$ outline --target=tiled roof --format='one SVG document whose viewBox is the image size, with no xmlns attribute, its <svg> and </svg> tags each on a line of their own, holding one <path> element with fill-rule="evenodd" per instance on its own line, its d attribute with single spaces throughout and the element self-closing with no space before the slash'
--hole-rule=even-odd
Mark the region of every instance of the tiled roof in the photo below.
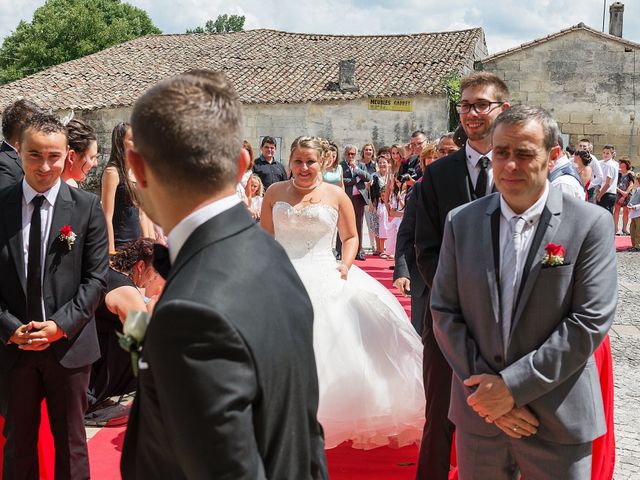
<svg viewBox="0 0 640 480">
<path fill-rule="evenodd" d="M 487 54 L 482 28 L 475 28 L 461 31 L 404 35 L 355 36 L 300 34 L 261 29 L 235 33 L 211 34 L 150 35 L 121 44 L 83 58 L 64 63 L 12 83 L 0 86 L 0 109 L 20 97 L 27 97 L 44 107 L 56 110 L 89 110 L 130 106 L 141 93 L 161 79 L 195 68 L 225 70 L 234 83 L 243 103 L 293 103 L 353 99 L 369 95 L 402 96 L 443 93 L 442 78 L 449 72 L 471 69 L 479 51 Z M 356 59 L 356 82 L 360 91 L 350 93 L 330 90 L 326 84 L 338 81 L 338 62 L 350 59 Z"/>
<path fill-rule="evenodd" d="M 581 23 L 555 33 L 522 44 L 516 47 L 502 51 L 482 59 L 481 62 L 484 64 L 509 55 L 535 46 L 574 32 L 579 31 L 584 31 L 602 38 L 605 39 L 617 42 L 626 47 L 632 48 L 633 50 L 640 49 L 640 44 L 609 34 L 601 32 L 588 26 L 581 22 Z"/>
</svg>

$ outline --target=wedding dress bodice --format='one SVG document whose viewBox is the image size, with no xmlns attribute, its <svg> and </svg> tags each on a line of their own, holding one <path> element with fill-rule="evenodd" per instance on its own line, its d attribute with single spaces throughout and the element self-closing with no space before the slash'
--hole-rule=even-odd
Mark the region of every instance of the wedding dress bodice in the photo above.
<svg viewBox="0 0 640 480">
<path fill-rule="evenodd" d="M 290 259 L 321 260 L 329 260 L 335 264 L 335 259 L 332 252 L 333 243 L 337 226 L 338 212 L 334 207 L 326 204 L 311 204 L 300 208 L 292 206 L 286 202 L 278 201 L 273 208 L 273 219 L 275 238 L 284 248 Z"/>
</svg>

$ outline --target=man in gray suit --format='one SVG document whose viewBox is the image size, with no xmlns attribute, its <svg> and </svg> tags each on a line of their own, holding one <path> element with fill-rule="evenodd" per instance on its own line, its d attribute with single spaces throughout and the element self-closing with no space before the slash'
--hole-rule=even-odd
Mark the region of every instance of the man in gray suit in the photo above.
<svg viewBox="0 0 640 480">
<path fill-rule="evenodd" d="M 548 186 L 549 163 L 563 154 L 557 142 L 560 133 L 557 124 L 544 109 L 520 106 L 503 111 L 494 123 L 492 136 L 494 180 L 499 192 L 453 210 L 447 218 L 443 243 L 431 295 L 431 307 L 436 338 L 454 373 L 449 417 L 456 426 L 456 443 L 460 479 L 516 479 L 519 471 L 526 478 L 590 479 L 591 441 L 606 432 L 596 366 L 592 355 L 605 336 L 613 320 L 616 306 L 616 263 L 614 241 L 610 231 L 610 217 L 591 204 L 568 197 Z"/>
</svg>

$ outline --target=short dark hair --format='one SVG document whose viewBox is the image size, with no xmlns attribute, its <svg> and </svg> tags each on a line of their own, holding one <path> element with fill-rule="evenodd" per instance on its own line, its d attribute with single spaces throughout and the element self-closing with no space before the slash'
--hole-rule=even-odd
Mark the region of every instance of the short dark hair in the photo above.
<svg viewBox="0 0 640 480">
<path fill-rule="evenodd" d="M 140 260 L 144 261 L 145 265 L 151 265 L 153 261 L 154 251 L 153 247 L 154 241 L 149 238 L 141 238 L 124 244 L 110 259 L 110 266 L 117 271 L 126 275 L 130 274 L 135 264 Z"/>
<path fill-rule="evenodd" d="M 620 165 L 621 164 L 625 164 L 627 166 L 627 170 L 630 170 L 631 168 L 631 163 L 629 159 L 627 158 L 623 158 L 619 160 Z"/>
<path fill-rule="evenodd" d="M 40 107 L 31 101 L 26 99 L 20 99 L 5 108 L 2 114 L 2 134 L 5 140 L 18 136 L 21 132 L 23 126 L 30 116 L 41 111 Z"/>
<path fill-rule="evenodd" d="M 67 129 L 57 117 L 53 115 L 41 112 L 36 112 L 27 118 L 20 132 L 20 142 L 22 142 L 26 131 L 30 129 L 38 132 L 47 134 L 62 133 L 67 140 L 68 141 Z"/>
<path fill-rule="evenodd" d="M 264 136 L 261 142 L 260 148 L 264 147 L 264 145 L 268 143 L 273 145 L 276 146 L 277 146 L 277 142 L 276 141 L 273 137 L 269 136 Z"/>
<path fill-rule="evenodd" d="M 160 174 L 165 184 L 173 184 L 182 188 L 212 192 L 219 190 L 223 186 L 235 184 L 239 157 L 242 148 L 241 125 L 241 105 L 237 93 L 224 73 L 204 70 L 192 70 L 161 81 L 145 92 L 135 103 L 131 118 L 134 146 L 143 157 L 151 170 Z"/>
<path fill-rule="evenodd" d="M 492 127 L 492 135 L 500 124 L 515 125 L 525 124 L 530 121 L 534 121 L 542 126 L 543 132 L 544 147 L 549 152 L 553 147 L 558 146 L 558 141 L 561 137 L 559 127 L 557 123 L 549 113 L 544 108 L 522 105 L 518 105 L 501 112 L 496 118 Z"/>
<path fill-rule="evenodd" d="M 605 146 L 604 144 L 603 150 L 606 149 L 610 150 L 615 151 L 615 147 L 611 144 L 606 144 Z"/>
<path fill-rule="evenodd" d="M 426 133 L 422 130 L 416 130 L 411 134 L 411 138 L 415 138 L 419 136 L 420 135 L 424 136 L 426 139 L 427 137 Z"/>
<path fill-rule="evenodd" d="M 78 119 L 72 119 L 67 124 L 67 132 L 69 147 L 79 154 L 83 154 L 85 153 L 93 141 L 97 142 L 97 136 L 95 130 L 88 124 Z"/>
<path fill-rule="evenodd" d="M 462 78 L 460 86 L 460 91 L 462 92 L 468 88 L 493 86 L 496 94 L 496 100 L 503 102 L 508 100 L 509 94 L 509 90 L 505 82 L 496 75 L 489 72 L 481 71 L 479 72 L 475 72 Z"/>
<path fill-rule="evenodd" d="M 576 151 L 575 145 L 571 143 L 570 143 L 566 146 L 565 150 L 571 155 L 574 155 Z"/>
</svg>

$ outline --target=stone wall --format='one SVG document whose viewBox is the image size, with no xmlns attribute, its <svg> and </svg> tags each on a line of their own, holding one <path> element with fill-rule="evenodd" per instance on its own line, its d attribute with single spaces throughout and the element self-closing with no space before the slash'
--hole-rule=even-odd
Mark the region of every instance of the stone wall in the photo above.
<svg viewBox="0 0 640 480">
<path fill-rule="evenodd" d="M 551 111 L 560 124 L 563 133 L 568 134 L 571 142 L 577 143 L 580 138 L 588 136 L 594 144 L 594 154 L 600 159 L 602 147 L 609 142 L 616 147 L 618 158 L 629 154 L 634 166 L 640 166 L 640 50 L 625 42 L 618 41 L 584 30 L 576 30 L 563 35 L 536 43 L 531 46 L 494 59 L 490 58 L 482 63 L 484 70 L 494 72 L 503 78 L 511 90 L 513 103 L 518 103 L 541 106 Z"/>
<path fill-rule="evenodd" d="M 309 103 L 301 104 L 252 104 L 243 106 L 244 122 L 244 136 L 252 145 L 257 156 L 259 152 L 259 143 L 262 136 L 269 135 L 282 140 L 283 149 L 277 153 L 285 163 L 288 158 L 288 149 L 293 140 L 300 135 L 317 135 L 331 139 L 341 148 L 349 142 L 359 146 L 372 141 L 375 145 L 388 145 L 408 142 L 413 131 L 423 129 L 431 140 L 446 131 L 448 114 L 446 96 L 440 96 L 418 96 L 412 98 L 413 112 L 401 112 L 368 110 L 368 102 L 367 98 L 344 102 Z M 76 112 L 76 117 L 87 121 L 97 130 L 99 138 L 100 163 L 91 176 L 89 183 L 95 183 L 108 159 L 111 145 L 111 131 L 118 122 L 130 120 L 131 108 L 100 110 L 88 112 Z M 61 116 L 69 112 L 57 112 Z M 96 186 L 90 186 L 93 191 Z"/>
</svg>

